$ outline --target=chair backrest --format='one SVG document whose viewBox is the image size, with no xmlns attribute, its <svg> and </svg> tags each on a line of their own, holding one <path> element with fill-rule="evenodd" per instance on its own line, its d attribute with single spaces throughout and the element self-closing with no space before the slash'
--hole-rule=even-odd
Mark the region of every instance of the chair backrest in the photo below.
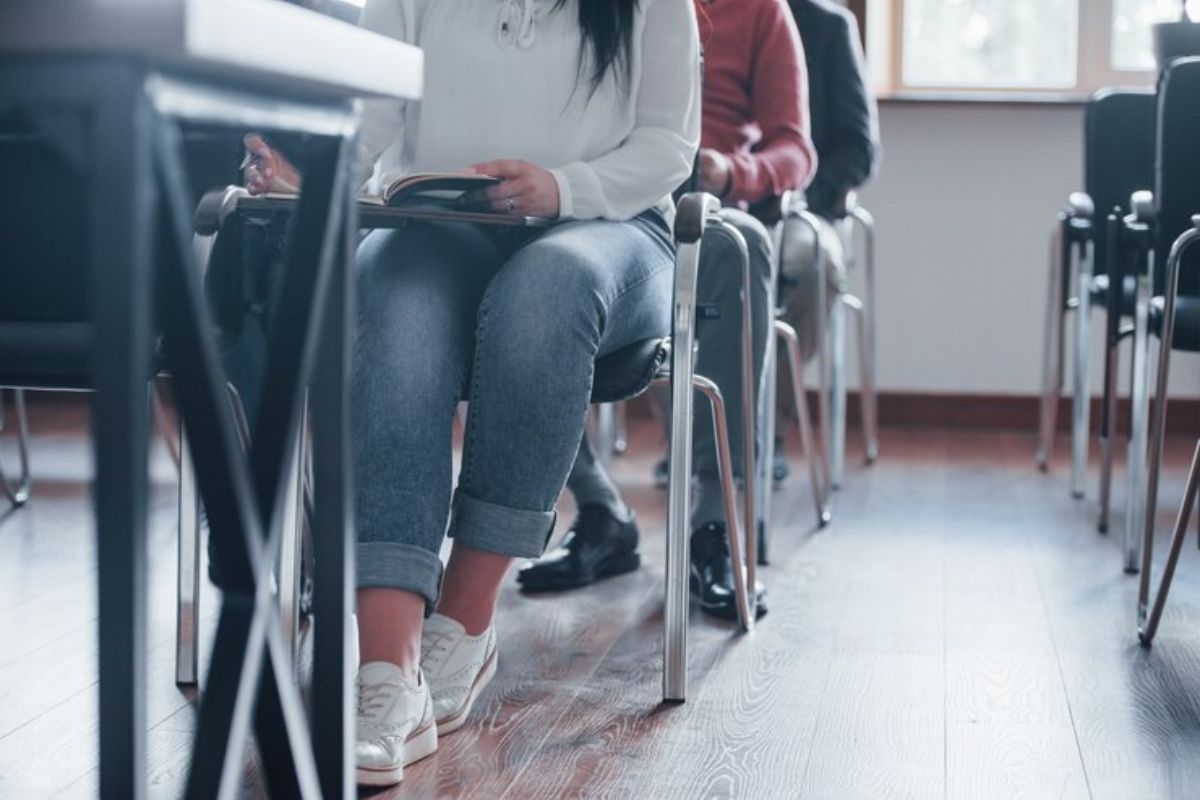
<svg viewBox="0 0 1200 800">
<path fill-rule="evenodd" d="M 86 218 L 81 196 L 87 192 L 87 169 L 70 158 L 31 125 L 13 117 L 0 122 L 0 174 L 3 178 L 0 194 L 0 242 L 3 248 L 3 265 L 0 269 L 0 322 L 85 321 L 88 277 L 79 275 L 78 265 L 84 242 Z"/>
<path fill-rule="evenodd" d="M 1156 106 L 1155 94 L 1149 90 L 1125 89 L 1103 89 L 1092 96 L 1085 111 L 1085 190 L 1092 200 L 1096 219 L 1101 225 L 1106 216 L 1116 208 L 1128 211 L 1129 197 L 1135 191 L 1152 189 L 1154 178 L 1155 120 Z M 1097 234 L 1094 238 L 1095 270 L 1099 274 L 1106 270 L 1105 236 Z"/>
<path fill-rule="evenodd" d="M 67 115 L 52 115 L 36 118 L 0 113 L 0 313 L 0 383 L 39 387 L 86 388 L 90 385 L 90 338 L 88 331 L 91 272 L 87 266 L 91 158 L 103 158 L 80 147 L 80 120 Z M 199 186 L 236 177 L 241 146 L 238 134 L 189 131 L 185 140 L 188 173 Z"/>
<path fill-rule="evenodd" d="M 1154 292 L 1162 294 L 1167 256 L 1174 240 L 1189 227 L 1192 215 L 1200 213 L 1200 56 L 1174 61 L 1163 73 L 1160 79 L 1157 128 L 1157 155 L 1155 167 L 1155 195 L 1156 211 Z M 1200 296 L 1200 251 L 1193 247 L 1184 257 L 1180 274 L 1180 291 L 1181 295 Z"/>
</svg>

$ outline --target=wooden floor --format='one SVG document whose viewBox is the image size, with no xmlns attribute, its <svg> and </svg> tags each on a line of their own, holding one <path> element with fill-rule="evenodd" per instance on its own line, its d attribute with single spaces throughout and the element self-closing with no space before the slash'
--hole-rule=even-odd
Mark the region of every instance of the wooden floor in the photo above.
<svg viewBox="0 0 1200 800">
<path fill-rule="evenodd" d="M 650 485 L 650 467 L 661 445 L 646 425 L 634 430 L 635 451 L 617 461 L 617 473 L 643 523 L 646 568 L 578 593 L 527 600 L 506 583 L 498 625 L 501 641 L 499 673 L 462 732 L 444 738 L 437 756 L 409 769 L 403 788 L 380 797 L 889 798 L 1200 798 L 1200 555 L 1187 547 L 1159 639 L 1151 653 L 1138 648 L 1134 634 L 1134 579 L 1121 574 L 1118 536 L 1100 537 L 1093 528 L 1095 501 L 1069 499 L 1063 462 L 1047 477 L 1033 470 L 1030 434 L 886 429 L 877 466 L 849 468 L 832 528 L 814 533 L 810 506 L 798 479 L 775 494 L 774 563 L 764 571 L 772 611 L 749 636 L 695 614 L 691 625 L 690 700 L 676 708 L 659 705 L 664 495 Z M 87 503 L 88 455 L 81 412 L 62 409 L 35 416 L 36 495 L 28 509 L 0 516 L 0 798 L 89 797 L 96 786 L 95 573 Z M 190 697 L 172 684 L 174 536 L 172 471 L 161 451 L 155 460 L 151 542 L 149 753 L 153 797 L 179 795 L 195 716 Z M 1171 442 L 1162 495 L 1159 555 L 1178 503 L 1189 442 Z M 209 637 L 215 592 L 205 590 Z M 246 794 L 257 795 L 249 768 Z"/>
</svg>

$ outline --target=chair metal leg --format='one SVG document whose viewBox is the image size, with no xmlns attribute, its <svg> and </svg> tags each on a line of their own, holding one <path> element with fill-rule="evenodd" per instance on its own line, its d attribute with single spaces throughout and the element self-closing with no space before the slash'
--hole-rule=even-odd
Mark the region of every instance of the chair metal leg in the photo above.
<svg viewBox="0 0 1200 800">
<path fill-rule="evenodd" d="M 307 444 L 305 432 L 306 426 L 302 424 L 297 435 L 282 508 L 280 546 L 276 561 L 276 581 L 279 594 L 284 637 L 294 656 L 299 643 L 299 631 L 304 502 Z M 240 394 L 233 384 L 226 382 L 226 389 L 235 422 L 243 447 L 248 447 L 250 441 L 249 424 Z M 303 406 L 302 419 L 307 415 L 307 401 Z"/>
<path fill-rule="evenodd" d="M 830 291 L 825 260 L 826 256 L 823 248 L 816 247 L 817 294 L 819 299 L 815 306 L 817 310 L 815 351 L 818 380 L 818 410 L 820 426 L 820 445 L 807 452 L 820 453 L 819 464 L 822 473 L 824 504 L 818 504 L 819 514 L 829 516 L 832 503 L 831 491 L 832 485 L 830 458 L 832 435 L 829 374 L 830 370 L 830 330 L 829 295 Z M 813 241 L 820 242 L 821 225 L 817 218 L 808 210 L 799 210 L 792 213 L 794 218 L 806 224 L 811 229 Z M 841 304 L 835 299 L 835 305 Z"/>
<path fill-rule="evenodd" d="M 700 375 L 694 375 L 693 380 L 694 386 L 706 396 L 711 408 L 718 461 L 718 469 L 726 519 L 728 540 L 733 574 L 739 626 L 742 631 L 752 630 L 757 610 L 753 608 L 753 590 L 749 588 L 752 562 L 750 547 L 743 548 L 753 537 L 755 531 L 746 529 L 745 523 L 739 524 L 736 498 L 737 494 L 734 483 L 725 404 L 719 388 L 714 382 Z"/>
<path fill-rule="evenodd" d="M 0 486 L 11 504 L 16 507 L 24 505 L 29 499 L 32 481 L 29 460 L 29 434 L 24 389 L 13 389 L 14 414 L 16 421 L 16 436 L 19 464 L 19 473 L 15 483 L 11 482 L 0 466 Z M 4 430 L 5 423 L 3 391 L 0 391 L 0 431 Z"/>
<path fill-rule="evenodd" d="M 176 684 L 182 686 L 195 686 L 198 681 L 198 652 L 201 549 L 200 520 L 201 502 L 193 463 L 181 414 L 177 414 L 179 464 L 178 505 L 177 619 L 176 642 Z M 241 443 L 245 448 L 249 442 L 249 429 L 240 395 L 232 384 L 226 382 L 226 389 Z"/>
<path fill-rule="evenodd" d="M 725 236 L 734 244 L 739 256 L 739 268 L 741 279 L 741 347 L 740 392 L 742 404 L 742 427 L 743 521 L 742 529 L 746 559 L 746 579 L 751 587 L 756 586 L 757 564 L 757 516 L 755 502 L 757 498 L 757 463 L 756 442 L 758 435 L 755 394 L 752 282 L 748 247 L 739 230 L 718 216 L 709 226 Z M 752 589 L 748 598 L 748 615 L 751 622 L 757 617 L 757 595 Z"/>
<path fill-rule="evenodd" d="M 691 195 L 682 199 L 676 223 L 677 231 L 689 224 L 688 239 L 677 244 L 673 297 L 672 340 L 669 376 L 655 382 L 669 384 L 671 396 L 668 497 L 663 659 L 663 702 L 683 702 L 686 695 L 690 560 L 690 489 L 692 464 L 693 386 L 696 333 L 695 301 L 701 238 L 708 215 L 717 213 L 719 206 L 714 197 Z"/>
<path fill-rule="evenodd" d="M 863 428 L 866 463 L 871 464 L 877 460 L 879 444 L 878 428 L 877 358 L 876 251 L 876 231 L 874 217 L 864 208 L 856 205 L 851 211 L 851 217 L 859 223 L 863 232 L 864 256 L 864 294 L 860 301 L 862 320 L 860 330 L 860 391 L 864 394 L 863 409 Z"/>
<path fill-rule="evenodd" d="M 305 431 L 306 426 L 302 420 L 294 447 L 282 512 L 280 544 L 277 565 L 277 578 L 285 643 L 289 645 L 294 656 L 299 643 L 300 590 L 302 554 L 303 495 L 302 491 L 307 447 Z"/>
<path fill-rule="evenodd" d="M 1063 379 L 1065 309 L 1062 296 L 1063 264 L 1061 242 L 1063 238 L 1063 218 L 1060 214 L 1060 220 L 1051 237 L 1050 265 L 1045 324 L 1041 402 L 1039 418 L 1039 435 L 1036 461 L 1039 469 L 1044 472 L 1048 471 L 1057 425 L 1057 414 Z"/>
<path fill-rule="evenodd" d="M 757 518 L 757 562 L 761 567 L 770 564 L 772 495 L 775 487 L 774 468 L 776 453 L 776 427 L 778 367 L 778 349 L 773 327 L 768 333 L 765 348 L 761 393 L 756 407 L 761 421 L 761 453 L 759 453 L 755 503 Z M 781 272 L 787 214 L 791 205 L 790 196 L 785 196 L 782 203 L 784 218 L 772 228 L 772 250 L 771 269 L 768 284 L 768 301 L 766 306 L 772 322 L 776 319 L 779 307 L 777 289 Z"/>
<path fill-rule="evenodd" d="M 1197 491 L 1197 468 L 1200 461 L 1200 443 L 1194 456 L 1180 513 L 1173 536 L 1167 569 L 1152 618 L 1146 620 L 1146 603 L 1148 598 L 1161 456 L 1165 436 L 1170 364 L 1174 334 L 1180 262 L 1184 251 L 1194 242 L 1200 239 L 1200 214 L 1193 218 L 1193 228 L 1183 234 L 1172 247 L 1168 257 L 1163 313 L 1160 328 L 1160 347 L 1153 410 L 1148 477 L 1144 502 L 1143 539 L 1138 609 L 1139 623 L 1147 622 L 1145 629 L 1138 627 L 1143 643 L 1149 644 L 1154 635 L 1177 560 Z"/>
<path fill-rule="evenodd" d="M 616 449 L 616 424 L 614 404 L 610 403 L 600 403 L 591 405 L 589 413 L 593 447 L 597 461 L 607 468 Z"/>
<path fill-rule="evenodd" d="M 760 566 L 769 565 L 771 508 L 774 483 L 773 469 L 776 453 L 776 402 L 778 357 L 775 336 L 768 335 L 764 364 L 763 387 L 758 406 L 762 427 L 762 441 L 763 451 L 759 456 L 755 503 L 758 531 L 757 561 Z M 768 307 L 774 308 L 774 296 Z"/>
<path fill-rule="evenodd" d="M 1084 497 L 1090 430 L 1090 389 L 1089 360 L 1092 270 L 1091 243 L 1082 246 L 1082 250 L 1077 257 L 1075 292 L 1078 304 L 1075 319 L 1073 383 L 1072 396 L 1072 442 L 1071 493 L 1074 498 Z"/>
<path fill-rule="evenodd" d="M 874 417 L 876 405 L 874 401 L 875 391 L 871 369 L 869 368 L 868 309 L 860 298 L 848 294 L 843 296 L 843 302 L 849 311 L 853 311 L 856 319 L 857 337 L 859 348 L 860 378 L 860 409 L 864 438 L 865 459 L 867 464 L 874 463 L 875 457 L 872 453 L 877 436 L 877 425 Z"/>
<path fill-rule="evenodd" d="M 194 466 L 187 442 L 187 433 L 180 417 L 178 432 L 180 459 L 178 494 L 177 618 L 175 666 L 175 682 L 181 686 L 195 686 L 198 681 L 198 651 L 200 576 L 200 535 L 199 524 L 200 500 Z"/>
<path fill-rule="evenodd" d="M 1198 441 L 1192 459 L 1183 500 L 1175 525 L 1161 582 L 1152 607 L 1148 607 L 1149 591 L 1149 555 L 1144 555 L 1143 567 L 1139 589 L 1138 624 L 1138 637 L 1143 646 L 1150 646 L 1157 631 L 1173 579 L 1178 560 L 1186 535 L 1188 523 L 1196 503 L 1197 495 L 1200 491 L 1200 441 Z M 1148 536 L 1144 544 L 1144 553 L 1149 554 L 1152 541 Z"/>
<path fill-rule="evenodd" d="M 1124 261 L 1119 250 L 1118 222 L 1116 214 L 1110 214 L 1106 220 L 1105 230 L 1107 261 L 1105 269 L 1109 282 L 1105 311 L 1105 353 L 1102 408 L 1100 431 L 1101 457 L 1099 532 L 1103 534 L 1108 532 L 1111 504 L 1111 493 L 1113 462 L 1118 428 L 1117 419 L 1117 401 L 1123 298 L 1124 274 L 1120 266 Z"/>
<path fill-rule="evenodd" d="M 162 395 L 163 378 L 152 379 L 150 396 L 151 400 L 152 417 L 156 428 L 175 466 L 178 473 L 181 468 L 180 446 L 177 431 L 172 429 L 166 410 L 166 403 Z"/>
<path fill-rule="evenodd" d="M 669 448 L 666 584 L 664 616 L 664 652 L 663 701 L 683 702 L 686 694 L 687 658 L 687 626 L 689 606 L 690 564 L 690 479 L 692 458 L 693 376 L 693 360 L 690 353 L 685 357 L 677 349 L 673 349 L 671 377 L 672 408 L 670 417 L 671 433 Z"/>
<path fill-rule="evenodd" d="M 248 448 L 250 443 L 249 421 L 246 416 L 244 404 L 238 391 L 232 383 L 226 382 L 226 392 L 230 402 L 233 413 L 235 425 L 243 448 Z"/>
<path fill-rule="evenodd" d="M 613 404 L 614 418 L 614 433 L 613 446 L 612 450 L 615 455 L 622 455 L 626 452 L 628 447 L 627 428 L 627 405 L 626 401 L 619 401 Z"/>
<path fill-rule="evenodd" d="M 845 295 L 841 295 L 838 301 L 834 303 L 831 311 L 830 350 L 830 421 L 829 456 L 831 476 L 831 488 L 836 491 L 840 489 L 844 475 L 846 433 L 846 406 L 847 400 L 846 389 L 845 324 L 846 310 Z"/>
<path fill-rule="evenodd" d="M 1131 385 L 1131 423 L 1127 462 L 1127 491 L 1124 548 L 1124 569 L 1127 574 L 1137 574 L 1139 567 L 1139 552 L 1141 541 L 1141 525 L 1143 520 L 1148 416 L 1147 398 L 1148 366 L 1148 275 L 1142 274 L 1137 277 L 1137 300 L 1133 349 Z"/>
<path fill-rule="evenodd" d="M 1106 336 L 1105 371 L 1104 378 L 1103 409 L 1100 442 L 1101 454 L 1101 469 L 1099 493 L 1100 514 L 1097 527 L 1100 533 L 1107 533 L 1111 507 L 1111 492 L 1114 451 L 1114 441 L 1117 435 L 1117 405 L 1119 358 L 1119 339 Z"/>
<path fill-rule="evenodd" d="M 813 428 L 807 404 L 807 394 L 803 380 L 803 367 L 798 334 L 791 326 L 781 320 L 776 320 L 774 325 L 777 336 L 784 340 L 787 350 L 792 386 L 793 400 L 799 423 L 802 445 L 807 463 L 814 506 L 816 510 L 818 527 L 825 527 L 832 519 L 828 496 L 829 488 L 821 479 L 822 473 L 820 465 L 825 456 L 814 440 Z"/>
</svg>

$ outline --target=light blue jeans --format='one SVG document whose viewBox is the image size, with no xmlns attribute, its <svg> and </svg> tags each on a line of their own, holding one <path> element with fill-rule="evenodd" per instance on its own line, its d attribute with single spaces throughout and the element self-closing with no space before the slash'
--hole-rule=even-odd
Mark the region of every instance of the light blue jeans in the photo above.
<svg viewBox="0 0 1200 800">
<path fill-rule="evenodd" d="M 424 596 L 431 612 L 438 602 L 442 573 L 438 552 L 446 532 L 466 546 L 513 557 L 536 557 L 542 553 L 555 524 L 554 508 L 578 449 L 589 403 L 595 358 L 639 340 L 668 333 L 674 250 L 667 225 L 658 211 L 649 211 L 630 221 L 568 221 L 543 231 L 460 224 L 415 224 L 403 229 L 372 232 L 358 252 L 359 325 L 353 376 L 358 586 L 400 588 Z M 457 403 L 470 396 L 460 478 L 452 496 L 452 425 Z"/>
</svg>

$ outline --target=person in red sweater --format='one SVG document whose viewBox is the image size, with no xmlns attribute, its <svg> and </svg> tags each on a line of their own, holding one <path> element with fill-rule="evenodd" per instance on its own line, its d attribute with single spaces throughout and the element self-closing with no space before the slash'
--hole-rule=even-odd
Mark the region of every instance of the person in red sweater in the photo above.
<svg viewBox="0 0 1200 800">
<path fill-rule="evenodd" d="M 698 157 L 698 187 L 723 199 L 723 216 L 740 230 L 748 245 L 751 260 L 756 408 L 761 410 L 764 363 L 771 323 L 772 239 L 763 225 L 746 210 L 787 190 L 804 190 L 815 173 L 817 160 L 808 119 L 806 62 L 796 25 L 784 0 L 696 0 L 704 58 L 701 147 Z M 634 516 L 584 439 L 568 482 L 579 509 L 578 517 L 559 545 L 540 560 L 524 565 L 517 577 L 525 592 L 562 591 L 638 568 L 638 532 Z M 725 396 L 732 452 L 740 452 L 743 433 L 740 387 L 741 281 L 735 248 L 723 235 L 706 234 L 701 251 L 698 302 L 719 309 L 719 317 L 700 324 L 697 372 L 715 380 Z M 692 518 L 692 587 L 703 610 L 722 618 L 736 619 L 732 574 L 710 413 L 705 403 L 697 403 L 693 432 L 696 490 Z M 758 586 L 760 615 L 766 611 L 765 592 Z M 766 452 L 761 429 L 755 431 L 759 452 Z M 735 457 L 734 473 L 740 473 L 741 461 Z"/>
</svg>

